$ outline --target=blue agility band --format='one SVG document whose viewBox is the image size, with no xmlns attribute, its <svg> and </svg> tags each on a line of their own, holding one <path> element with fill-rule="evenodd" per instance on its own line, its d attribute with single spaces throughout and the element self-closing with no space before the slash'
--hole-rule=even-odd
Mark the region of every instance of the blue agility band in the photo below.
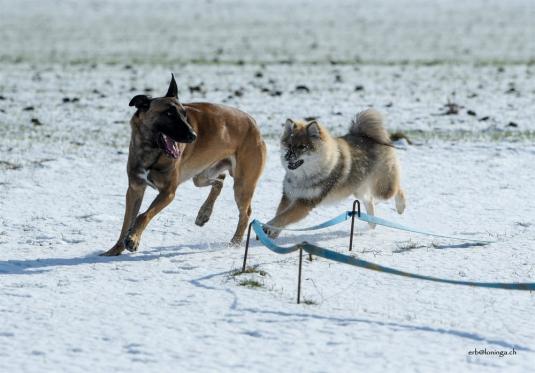
<svg viewBox="0 0 535 373">
<path fill-rule="evenodd" d="M 476 282 L 452 280 L 422 275 L 401 271 L 393 268 L 387 267 L 339 253 L 304 242 L 300 244 L 289 247 L 284 247 L 276 245 L 264 232 L 262 226 L 263 224 L 256 220 L 253 220 L 252 227 L 257 235 L 262 244 L 272 251 L 281 254 L 287 254 L 295 251 L 301 248 L 305 251 L 313 255 L 341 263 L 389 274 L 428 281 L 451 284 L 486 288 L 490 288 L 514 290 L 535 290 L 535 283 L 520 283 Z"/>
<path fill-rule="evenodd" d="M 362 221 L 395 229 L 425 235 L 443 238 L 481 243 L 484 244 L 492 243 L 492 241 L 466 238 L 462 237 L 444 235 L 409 227 L 361 212 L 359 216 L 355 214 L 356 218 Z M 297 231 L 295 232 L 317 230 L 336 225 L 349 219 L 353 216 L 353 211 L 346 211 L 346 212 L 335 217 L 320 224 L 309 227 L 301 228 L 282 228 L 258 222 L 263 226 L 276 230 Z"/>
<path fill-rule="evenodd" d="M 475 239 L 470 239 L 462 237 L 444 235 L 417 229 L 409 227 L 396 223 L 374 216 L 368 215 L 364 213 L 361 213 L 359 219 L 366 222 L 404 231 L 436 237 L 475 242 L 479 242 L 483 244 L 487 244 L 493 242 L 491 241 Z M 351 217 L 352 212 L 348 211 L 348 213 Z"/>
</svg>

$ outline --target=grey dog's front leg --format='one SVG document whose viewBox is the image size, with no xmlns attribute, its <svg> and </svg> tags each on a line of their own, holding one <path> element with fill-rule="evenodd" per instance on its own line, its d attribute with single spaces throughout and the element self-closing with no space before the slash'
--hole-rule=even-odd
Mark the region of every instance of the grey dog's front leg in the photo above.
<svg viewBox="0 0 535 373">
<path fill-rule="evenodd" d="M 285 193 L 283 192 L 282 196 L 276 211 L 276 217 L 281 214 L 284 210 L 286 210 L 290 203 L 290 202 Z M 271 238 L 277 238 L 280 233 L 280 230 L 276 230 L 272 228 L 264 227 L 263 229 L 266 234 Z M 268 224 L 272 225 L 271 224 L 275 218 L 273 218 Z"/>
<path fill-rule="evenodd" d="M 278 227 L 283 228 L 289 225 L 299 221 L 306 217 L 314 207 L 311 204 L 301 200 L 297 200 L 292 202 L 284 202 L 289 204 L 283 209 L 281 206 L 286 197 L 284 195 L 279 206 L 283 211 L 279 213 L 271 220 L 267 224 L 274 227 Z M 281 231 L 275 228 L 264 227 L 264 230 L 270 238 L 277 238 Z"/>
<path fill-rule="evenodd" d="M 290 200 L 289 200 L 284 192 L 283 193 L 281 199 L 276 212 L 276 216 L 280 215 L 281 213 L 287 209 L 290 204 Z"/>
</svg>

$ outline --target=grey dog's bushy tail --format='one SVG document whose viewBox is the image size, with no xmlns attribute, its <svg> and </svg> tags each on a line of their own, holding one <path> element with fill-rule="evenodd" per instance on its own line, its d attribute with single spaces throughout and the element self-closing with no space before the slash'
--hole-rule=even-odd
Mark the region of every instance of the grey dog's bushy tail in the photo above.
<svg viewBox="0 0 535 373">
<path fill-rule="evenodd" d="M 380 144 L 387 145 L 391 145 L 391 141 L 388 133 L 384 127 L 382 115 L 376 110 L 371 108 L 358 113 L 353 120 L 350 127 L 350 135 L 366 137 Z"/>
</svg>

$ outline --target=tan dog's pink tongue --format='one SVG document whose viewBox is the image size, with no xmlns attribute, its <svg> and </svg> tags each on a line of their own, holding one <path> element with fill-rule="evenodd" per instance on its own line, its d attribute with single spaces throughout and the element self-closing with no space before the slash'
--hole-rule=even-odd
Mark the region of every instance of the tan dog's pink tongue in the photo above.
<svg viewBox="0 0 535 373">
<path fill-rule="evenodd" d="M 173 140 L 169 137 L 164 134 L 162 134 L 163 136 L 165 151 L 172 157 L 176 159 L 179 157 L 180 153 L 179 149 L 175 141 Z"/>
</svg>

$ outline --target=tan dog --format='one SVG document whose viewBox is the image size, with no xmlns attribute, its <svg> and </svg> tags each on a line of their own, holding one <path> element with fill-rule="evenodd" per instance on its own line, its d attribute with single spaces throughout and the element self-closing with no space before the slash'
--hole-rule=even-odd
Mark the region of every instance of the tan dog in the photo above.
<svg viewBox="0 0 535 373">
<path fill-rule="evenodd" d="M 275 216 L 268 224 L 275 227 L 284 227 L 305 218 L 310 211 L 322 202 L 335 202 L 352 195 L 364 202 L 368 214 L 374 215 L 374 199 L 386 200 L 395 196 L 397 211 L 401 214 L 405 208 L 405 200 L 404 193 L 400 186 L 400 171 L 397 156 L 382 122 L 382 117 L 377 111 L 370 109 L 358 114 L 352 123 L 348 134 L 335 138 L 315 120 L 310 122 L 287 120 L 281 140 L 281 162 L 286 171 L 284 180 L 282 197 Z M 280 230 L 265 227 L 266 232 L 273 238 L 277 237 Z"/>
<path fill-rule="evenodd" d="M 126 208 L 121 232 L 117 243 L 108 251 L 102 254 L 108 256 L 119 255 L 126 249 L 133 252 L 137 250 L 142 233 L 152 218 L 172 201 L 179 184 L 191 178 L 197 187 L 211 186 L 210 194 L 200 209 L 196 221 L 197 225 L 202 226 L 209 220 L 215 201 L 220 193 L 227 169 L 234 178 L 234 194 L 239 213 L 238 225 L 230 243 L 240 244 L 251 214 L 251 201 L 266 158 L 266 148 L 255 122 L 251 116 L 235 108 L 207 103 L 181 104 L 178 99 L 176 82 L 173 75 L 167 94 L 160 98 L 150 98 L 144 95 L 135 96 L 129 104 L 138 108 L 131 120 L 131 137 L 127 168 L 129 184 L 126 196 Z M 159 193 L 146 211 L 138 216 L 146 185 L 156 188 Z"/>
</svg>

